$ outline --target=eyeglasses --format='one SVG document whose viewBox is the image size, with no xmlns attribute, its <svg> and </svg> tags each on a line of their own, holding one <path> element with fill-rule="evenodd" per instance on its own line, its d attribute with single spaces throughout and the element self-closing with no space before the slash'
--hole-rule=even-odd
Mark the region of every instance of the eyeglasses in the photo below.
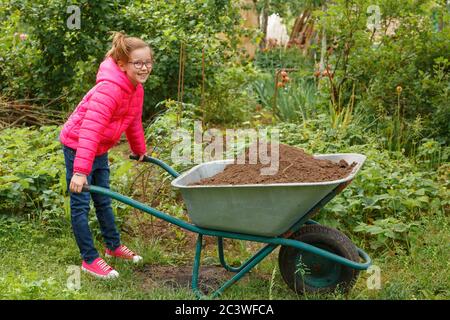
<svg viewBox="0 0 450 320">
<path fill-rule="evenodd" d="M 151 69 L 153 65 L 153 63 L 148 61 L 144 63 L 145 62 L 140 61 L 137 61 L 133 62 L 127 62 L 133 64 L 136 69 L 142 69 L 144 65 L 148 68 L 146 69 Z"/>
</svg>

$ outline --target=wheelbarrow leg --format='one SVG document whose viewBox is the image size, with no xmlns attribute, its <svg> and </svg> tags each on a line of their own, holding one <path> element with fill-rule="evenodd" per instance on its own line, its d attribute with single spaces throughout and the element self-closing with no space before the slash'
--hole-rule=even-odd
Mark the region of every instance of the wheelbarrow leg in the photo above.
<svg viewBox="0 0 450 320">
<path fill-rule="evenodd" d="M 260 253 L 264 250 L 266 246 L 261 249 L 254 255 L 245 262 L 239 267 L 232 267 L 227 264 L 225 260 L 224 254 L 223 243 L 223 239 L 222 237 L 218 237 L 218 251 L 219 257 L 221 264 L 227 271 L 234 272 L 238 272 L 240 271 L 244 268 L 256 258 L 257 258 Z"/>
<path fill-rule="evenodd" d="M 192 282 L 192 288 L 195 294 L 198 299 L 215 298 L 224 292 L 223 291 L 236 282 L 240 279 L 255 266 L 274 250 L 278 245 L 269 244 L 262 249 L 256 254 L 251 258 L 240 268 L 241 270 L 229 280 L 227 281 L 218 289 L 210 296 L 206 296 L 202 293 L 198 287 L 199 270 L 201 257 L 202 243 L 202 236 L 203 235 L 199 234 L 197 240 L 196 247 L 196 251 L 193 269 Z"/>
</svg>

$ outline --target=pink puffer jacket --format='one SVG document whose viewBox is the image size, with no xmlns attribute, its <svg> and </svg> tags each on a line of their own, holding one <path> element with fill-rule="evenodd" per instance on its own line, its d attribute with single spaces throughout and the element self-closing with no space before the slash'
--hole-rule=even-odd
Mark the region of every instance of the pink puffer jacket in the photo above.
<svg viewBox="0 0 450 320">
<path fill-rule="evenodd" d="M 134 86 L 123 71 L 119 67 L 112 58 L 107 58 L 101 64 L 98 72 L 96 84 L 84 97 L 64 125 L 60 135 L 60 141 L 65 145 L 77 151 L 74 162 L 74 173 L 90 174 L 95 157 L 104 153 L 118 143 L 123 132 L 125 132 L 132 152 L 138 155 L 146 154 L 146 147 L 142 122 L 143 88 L 141 84 Z"/>
</svg>

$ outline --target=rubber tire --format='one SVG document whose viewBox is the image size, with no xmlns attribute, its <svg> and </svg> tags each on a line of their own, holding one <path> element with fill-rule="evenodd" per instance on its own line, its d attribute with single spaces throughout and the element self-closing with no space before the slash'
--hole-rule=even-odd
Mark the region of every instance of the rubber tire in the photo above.
<svg viewBox="0 0 450 320">
<path fill-rule="evenodd" d="M 278 259 L 280 272 L 284 281 L 293 291 L 299 294 L 308 293 L 326 293 L 333 292 L 338 288 L 347 293 L 354 285 L 360 271 L 340 264 L 340 272 L 337 280 L 333 283 L 327 286 L 321 287 L 312 286 L 304 282 L 302 275 L 296 271 L 297 256 L 301 254 L 302 250 L 288 246 L 281 246 Z M 311 245 L 318 246 L 329 251 L 353 261 L 358 262 L 359 258 L 358 252 L 356 247 L 346 235 L 335 229 L 321 225 L 314 224 L 304 226 L 290 237 L 292 239 L 297 240 Z"/>
</svg>

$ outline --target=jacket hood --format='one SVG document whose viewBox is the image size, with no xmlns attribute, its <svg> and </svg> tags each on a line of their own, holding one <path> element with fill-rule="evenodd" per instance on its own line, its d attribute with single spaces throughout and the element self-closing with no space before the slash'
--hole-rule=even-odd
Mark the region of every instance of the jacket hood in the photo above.
<svg viewBox="0 0 450 320">
<path fill-rule="evenodd" d="M 103 81 L 109 81 L 114 83 L 121 87 L 124 90 L 128 92 L 133 92 L 138 87 L 143 85 L 139 84 L 135 87 L 124 72 L 122 71 L 116 63 L 112 57 L 108 57 L 101 63 L 97 74 L 96 83 Z"/>
</svg>

